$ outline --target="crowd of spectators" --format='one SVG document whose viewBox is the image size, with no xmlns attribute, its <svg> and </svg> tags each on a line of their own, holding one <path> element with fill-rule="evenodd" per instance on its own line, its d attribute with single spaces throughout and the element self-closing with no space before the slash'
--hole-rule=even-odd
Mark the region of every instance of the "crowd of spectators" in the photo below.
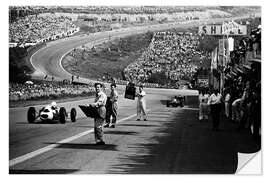
<svg viewBox="0 0 270 180">
<path fill-rule="evenodd" d="M 78 12 L 79 10 L 93 14 L 139 14 L 148 14 L 167 13 L 186 12 L 191 11 L 191 12 L 196 10 L 197 11 L 202 11 L 206 9 L 207 8 L 201 7 L 194 7 L 174 6 L 117 6 L 87 6 L 89 7 L 85 7 L 77 8 Z"/>
<path fill-rule="evenodd" d="M 229 71 L 226 72 L 227 77 L 224 85 L 225 89 L 225 93 L 229 93 L 231 96 L 230 104 L 232 109 L 231 118 L 234 121 L 238 122 L 240 128 L 246 127 L 247 128 L 252 129 L 254 135 L 257 137 L 259 136 L 259 130 L 261 119 L 261 56 L 260 58 L 261 50 L 261 25 L 251 31 L 250 36 L 243 38 L 240 42 L 238 47 L 234 51 L 234 56 L 231 57 L 232 63 Z"/>
<path fill-rule="evenodd" d="M 250 57 L 255 57 L 253 58 L 260 57 L 261 47 L 261 30 L 260 26 L 257 28 L 252 30 L 250 34 L 250 36 L 241 38 L 241 39 L 238 46 L 237 46 L 231 54 L 231 59 L 233 64 L 245 64 L 247 59 L 250 59 Z"/>
<path fill-rule="evenodd" d="M 95 92 L 93 84 L 92 86 L 86 85 L 78 85 L 62 83 L 41 82 L 39 83 L 24 84 L 14 83 L 10 83 L 9 86 L 9 101 L 30 100 L 46 98 L 47 99 L 51 97 L 55 98 L 59 97 L 63 97 L 86 95 L 90 95 Z"/>
<path fill-rule="evenodd" d="M 152 41 L 148 48 L 142 55 L 138 60 L 128 66 L 124 71 L 126 79 L 135 81 L 136 82 L 147 82 L 153 73 L 165 72 L 168 79 L 168 81 L 175 82 L 182 80 L 191 80 L 198 67 L 192 63 L 193 56 L 201 56 L 203 53 L 198 50 L 199 36 L 195 34 L 189 33 L 174 32 L 170 31 L 166 31 L 164 32 L 158 32 L 154 33 Z"/>
<path fill-rule="evenodd" d="M 206 9 L 219 10 L 223 10 L 223 9 L 216 7 L 208 8 L 210 7 L 196 6 L 63 6 L 11 6 L 10 11 L 16 15 L 32 14 L 39 13 L 55 12 L 70 13 L 75 13 L 96 14 L 148 14 L 167 13 L 188 12 L 199 11 L 197 12 L 208 10 Z"/>
<path fill-rule="evenodd" d="M 261 131 L 260 133 L 261 123 L 261 56 L 260 58 L 261 50 L 261 25 L 259 25 L 258 28 L 252 29 L 251 33 L 247 36 L 241 39 L 238 44 L 234 49 L 230 56 L 231 61 L 224 70 L 224 87 L 221 92 L 223 97 L 223 101 L 225 104 L 225 117 L 232 122 L 236 123 L 239 131 L 246 129 L 251 132 L 255 139 L 260 143 L 260 139 Z"/>
<path fill-rule="evenodd" d="M 261 118 L 261 92 L 260 69 L 260 64 L 255 61 L 250 70 L 246 73 L 240 74 L 235 77 L 226 81 L 224 90 L 223 95 L 224 93 L 224 97 L 230 97 L 226 99 L 227 103 L 231 113 L 227 117 L 233 122 L 238 124 L 238 129 L 240 130 L 244 128 L 248 129 L 253 134 L 255 138 L 258 138 L 260 134 Z"/>
<path fill-rule="evenodd" d="M 259 8 L 255 6 L 243 6 L 239 7 L 229 6 L 191 6 L 111 6 L 107 5 L 105 6 L 9 6 L 9 10 L 12 16 L 18 16 L 22 17 L 22 16 L 31 14 L 48 13 L 52 12 L 67 13 L 74 13 L 97 14 L 149 14 L 166 13 L 170 14 L 182 12 L 195 12 L 193 11 L 202 12 L 208 10 L 216 11 L 222 12 L 235 13 L 239 14 L 239 10 L 243 13 L 251 12 Z"/>
<path fill-rule="evenodd" d="M 60 37 L 64 36 L 64 34 L 68 32 L 73 31 L 76 29 L 74 23 L 73 25 L 72 20 L 70 17 L 62 15 L 58 15 L 49 13 L 44 13 L 46 14 L 41 14 L 31 15 L 21 18 L 9 24 L 9 42 L 11 43 L 15 43 L 19 45 L 21 44 L 32 43 L 38 43 L 44 41 L 42 40 L 57 38 L 56 36 Z"/>
<path fill-rule="evenodd" d="M 190 11 L 182 11 L 171 13 L 163 12 L 157 13 L 159 12 L 153 13 L 138 13 L 140 14 L 134 13 L 120 13 L 118 12 L 114 13 L 110 13 L 109 11 L 106 13 L 89 13 L 79 14 L 78 19 L 82 19 L 85 21 L 84 23 L 88 22 L 88 26 L 95 26 L 100 25 L 104 26 L 109 24 L 113 29 L 135 25 L 146 24 L 151 23 L 149 24 L 172 22 L 199 20 L 214 18 L 230 17 L 232 15 L 231 14 L 218 10 L 213 10 L 207 9 L 209 10 L 201 11 L 194 10 Z M 113 9 L 116 10 L 118 9 Z"/>
</svg>

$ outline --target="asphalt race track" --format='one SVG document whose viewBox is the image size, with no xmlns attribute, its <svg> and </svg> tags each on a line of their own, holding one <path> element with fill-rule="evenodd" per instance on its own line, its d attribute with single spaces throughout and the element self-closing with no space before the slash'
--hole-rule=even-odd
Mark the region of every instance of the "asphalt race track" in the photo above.
<svg viewBox="0 0 270 180">
<path fill-rule="evenodd" d="M 106 145 L 102 146 L 95 146 L 93 130 L 93 120 L 85 117 L 77 106 L 81 104 L 89 104 L 93 99 L 61 103 L 59 105 L 64 107 L 69 111 L 74 106 L 77 111 L 77 120 L 74 124 L 69 120 L 66 124 L 39 122 L 28 124 L 26 117 L 28 107 L 14 108 L 9 108 L 9 169 L 11 174 L 45 174 L 110 173 L 177 173 L 186 172 L 179 170 L 180 153 L 182 152 L 179 139 L 171 137 L 171 132 L 181 135 L 184 131 L 181 128 L 189 118 L 197 119 L 197 109 L 196 96 L 199 92 L 190 90 L 156 89 L 146 88 L 147 97 L 148 121 L 136 121 L 136 101 L 124 99 L 122 94 L 119 99 L 118 122 L 115 129 L 109 128 L 105 130 L 105 139 Z M 77 36 L 48 43 L 47 46 L 35 53 L 32 57 L 31 61 L 36 71 L 33 76 L 37 78 L 43 78 L 45 74 L 56 77 L 54 79 L 70 79 L 72 76 L 61 67 L 61 58 L 73 48 L 84 44 L 90 42 L 94 44 L 108 40 L 109 34 L 112 38 L 121 36 L 121 37 L 136 33 L 140 33 L 152 30 L 199 25 L 201 22 L 193 21 L 195 22 L 155 25 L 148 27 L 138 27 L 108 32 L 104 32 L 81 36 Z M 179 94 L 191 97 L 184 108 L 167 108 L 165 101 L 171 96 Z M 235 171 L 235 161 L 232 161 L 233 167 L 225 172 L 232 173 Z M 88 79 L 80 78 L 80 82 L 84 82 L 89 83 Z M 117 90 L 122 91 L 124 86 L 119 86 Z M 42 106 L 36 106 L 37 111 Z M 225 19 L 220 19 L 215 21 L 223 21 Z"/>
<path fill-rule="evenodd" d="M 148 121 L 136 121 L 136 101 L 132 100 L 124 99 L 122 95 L 120 96 L 119 107 L 119 120 L 115 129 L 109 128 L 105 128 L 105 139 L 106 145 L 100 147 L 95 145 L 93 130 L 93 120 L 85 117 L 79 109 L 77 105 L 89 103 L 89 99 L 76 102 L 70 102 L 59 104 L 70 110 L 71 107 L 76 107 L 78 114 L 77 121 L 73 123 L 69 121 L 65 124 L 40 122 L 40 120 L 33 124 L 28 124 L 26 117 L 27 108 L 10 109 L 10 126 L 9 133 L 10 141 L 9 145 L 10 157 L 10 173 L 61 173 L 133 173 L 151 173 L 151 171 L 146 172 L 142 171 L 130 171 L 126 169 L 138 164 L 126 157 L 133 156 L 140 158 L 150 153 L 147 145 L 160 144 L 155 138 L 168 136 L 161 130 L 167 127 L 166 123 L 173 121 L 176 112 L 180 110 L 179 108 L 166 108 L 165 101 L 168 97 L 148 93 L 147 98 Z M 163 157 L 158 157 L 162 167 L 174 162 L 169 159 L 162 166 Z M 152 172 L 159 173 L 160 168 L 156 169 Z M 166 173 L 170 173 L 170 169 L 163 169 Z M 190 107 L 191 112 L 198 109 Z M 22 118 L 15 118 L 20 114 Z M 178 155 L 176 150 L 174 156 Z"/>
</svg>

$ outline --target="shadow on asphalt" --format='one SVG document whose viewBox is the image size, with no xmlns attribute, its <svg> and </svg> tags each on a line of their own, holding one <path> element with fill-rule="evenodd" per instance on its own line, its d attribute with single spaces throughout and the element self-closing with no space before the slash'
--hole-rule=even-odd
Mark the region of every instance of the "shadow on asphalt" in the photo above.
<svg viewBox="0 0 270 180">
<path fill-rule="evenodd" d="M 70 143 L 43 143 L 46 144 L 55 144 L 58 146 L 54 148 L 74 149 L 80 149 L 97 150 L 104 150 L 117 151 L 116 145 L 112 144 L 99 145 L 93 144 L 86 144 Z"/>
<path fill-rule="evenodd" d="M 175 126 L 175 122 L 182 122 L 180 121 L 174 121 L 168 118 L 161 127 L 154 131 L 154 133 L 166 133 L 166 136 L 159 136 L 149 139 L 150 142 L 157 142 L 155 143 L 146 144 L 144 143 L 140 144 L 138 143 L 134 145 L 134 150 L 139 152 L 143 150 L 144 151 L 149 152 L 142 155 L 139 154 L 127 155 L 120 157 L 120 164 L 115 165 L 111 168 L 109 173 L 115 174 L 119 173 L 136 174 L 167 174 L 172 173 L 172 169 L 174 165 L 174 160 L 178 150 L 176 147 L 180 141 L 179 140 L 181 133 L 181 129 L 174 131 L 176 130 Z M 171 137 L 174 135 L 176 137 Z M 151 116 L 151 114 L 148 115 Z"/>
<path fill-rule="evenodd" d="M 36 170 L 9 170 L 9 174 L 68 174 L 73 173 L 79 170 L 80 169 L 38 169 Z"/>
<path fill-rule="evenodd" d="M 158 125 L 142 124 L 119 124 L 116 126 L 128 126 L 141 127 L 158 127 Z M 140 120 L 143 122 L 145 121 Z M 151 121 L 146 121 L 149 122 Z M 138 122 L 140 122 L 139 120 Z"/>
<path fill-rule="evenodd" d="M 119 163 L 112 166 L 109 173 L 114 174 L 182 174 L 233 174 L 236 172 L 238 161 L 238 152 L 246 152 L 253 153 L 260 150 L 260 144 L 254 141 L 250 133 L 244 131 L 238 132 L 235 124 L 222 120 L 220 126 L 221 131 L 212 131 L 212 121 L 204 122 L 198 122 L 198 111 L 183 109 L 180 111 L 175 111 L 174 117 L 166 119 L 161 127 L 154 131 L 154 133 L 165 134 L 162 136 L 157 136 L 147 139 L 151 142 L 156 142 L 151 144 L 139 143 L 135 144 L 130 151 L 140 152 L 142 151 L 147 153 L 142 154 L 138 153 L 129 155 L 123 155 L 119 157 Z M 197 97 L 186 97 L 187 106 L 192 107 L 198 107 Z"/>
<path fill-rule="evenodd" d="M 167 104 L 167 100 L 160 100 L 160 102 L 161 104 L 166 106 Z"/>
<path fill-rule="evenodd" d="M 56 120 L 52 121 L 48 121 L 50 120 L 46 121 L 37 121 L 33 123 L 23 122 L 19 122 L 15 124 L 62 124 L 60 122 Z M 73 123 L 70 121 L 66 121 L 65 125 L 66 124 L 69 123 Z"/>
<path fill-rule="evenodd" d="M 185 99 L 185 103 L 183 104 L 190 108 L 198 108 L 199 107 L 199 103 L 198 96 L 186 96 Z"/>
<path fill-rule="evenodd" d="M 133 131 L 132 132 L 128 131 L 127 131 L 104 131 L 104 134 L 119 135 L 135 135 L 139 133 Z"/>
<path fill-rule="evenodd" d="M 46 121 L 39 121 L 37 122 L 32 123 L 24 122 L 19 122 L 15 124 L 61 124 L 57 121 L 50 121 L 52 122 Z"/>
</svg>

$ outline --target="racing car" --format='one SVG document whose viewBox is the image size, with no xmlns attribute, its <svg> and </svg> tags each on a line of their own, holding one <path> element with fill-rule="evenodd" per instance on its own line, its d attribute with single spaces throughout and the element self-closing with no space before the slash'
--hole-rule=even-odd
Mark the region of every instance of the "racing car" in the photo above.
<svg viewBox="0 0 270 180">
<path fill-rule="evenodd" d="M 177 106 L 183 107 L 184 105 L 185 97 L 181 95 L 176 96 L 172 97 L 169 101 L 168 99 L 166 105 L 168 107 L 172 106 L 173 107 L 179 107 Z"/>
<path fill-rule="evenodd" d="M 27 119 L 29 123 L 34 123 L 38 118 L 42 121 L 58 121 L 62 124 L 65 124 L 68 117 L 68 113 L 67 113 L 65 108 L 64 107 L 56 108 L 56 107 L 51 105 L 47 105 L 39 110 L 37 113 L 35 107 L 29 107 L 27 114 Z M 72 122 L 76 122 L 76 115 L 77 113 L 75 108 L 72 108 L 70 112 L 70 118 Z M 59 112 L 58 110 L 59 108 Z"/>
</svg>

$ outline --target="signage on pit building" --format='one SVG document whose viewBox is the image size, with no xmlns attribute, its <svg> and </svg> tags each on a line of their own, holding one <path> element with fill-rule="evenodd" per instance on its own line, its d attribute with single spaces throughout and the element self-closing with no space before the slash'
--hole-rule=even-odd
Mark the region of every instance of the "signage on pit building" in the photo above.
<svg viewBox="0 0 270 180">
<path fill-rule="evenodd" d="M 199 26 L 199 34 L 214 35 L 247 35 L 247 27 L 246 25 L 242 25 L 237 23 L 233 21 L 225 23 L 224 23 L 221 25 L 207 25 Z"/>
</svg>

